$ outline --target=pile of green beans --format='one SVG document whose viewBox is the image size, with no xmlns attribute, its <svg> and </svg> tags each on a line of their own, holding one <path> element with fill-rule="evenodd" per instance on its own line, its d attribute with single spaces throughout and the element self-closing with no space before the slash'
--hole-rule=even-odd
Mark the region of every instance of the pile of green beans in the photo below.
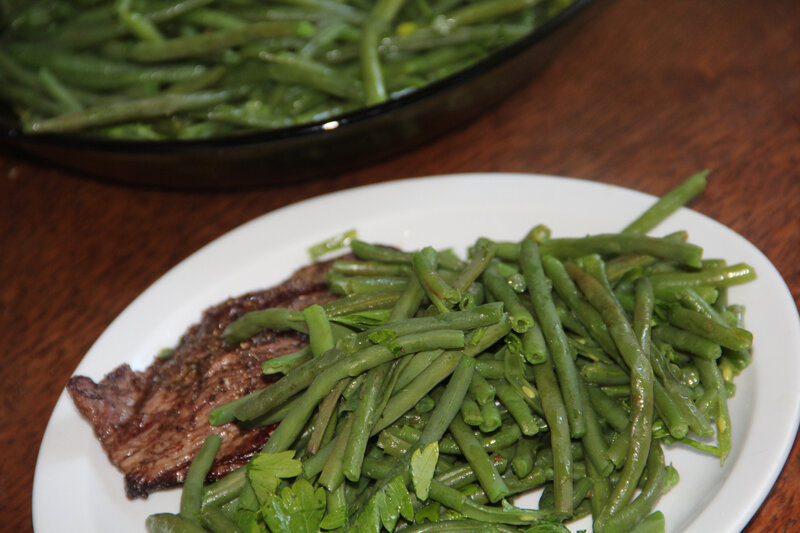
<svg viewBox="0 0 800 533">
<path fill-rule="evenodd" d="M 650 238 L 643 235 L 706 188 L 706 173 L 701 171 L 651 206 L 639 219 L 618 233 L 567 239 L 553 237 L 541 225 L 517 243 L 478 239 L 464 261 L 447 251 L 430 248 L 407 252 L 353 240 L 350 246 L 357 259 L 335 261 L 329 273 L 331 290 L 342 298 L 304 311 L 270 310 L 247 313 L 225 329 L 225 340 L 233 346 L 265 328 L 307 332 L 311 348 L 264 363 L 265 370 L 285 374 L 277 383 L 214 410 L 211 423 L 278 424 L 261 453 L 289 452 L 303 464 L 295 479 L 305 479 L 325 493 L 328 513 L 344 509 L 345 521 L 334 531 L 366 531 L 361 520 L 376 495 L 398 480 L 410 490 L 413 513 L 382 527 L 395 532 L 472 531 L 567 532 L 565 524 L 591 514 L 595 533 L 663 532 L 666 518 L 655 508 L 660 496 L 677 483 L 678 472 L 665 463 L 663 447 L 687 445 L 725 459 L 731 448 L 731 421 L 727 403 L 734 391 L 734 379 L 751 361 L 752 334 L 742 326 L 743 308 L 728 301 L 727 287 L 754 279 L 752 267 L 703 258 L 701 249 L 684 241 L 685 233 Z M 207 469 L 219 441 L 215 440 L 199 453 L 186 480 L 180 514 L 161 513 L 148 518 L 149 531 L 244 531 L 233 519 L 248 495 L 248 466 L 202 488 L 197 484 L 199 464 Z M 408 472 L 414 456 L 435 443 L 439 448 L 431 484 L 421 497 Z M 506 503 L 512 497 L 538 489 L 542 489 L 537 509 L 521 509 Z M 379 323 L 357 327 L 349 317 L 383 316 Z"/>
<path fill-rule="evenodd" d="M 397 98 L 464 69 L 526 35 L 567 7 L 573 0 L 280 0 L 264 3 L 251 0 L 42 0 L 27 2 L 0 1 L 0 99 L 14 109 L 26 133 L 68 133 L 124 139 L 155 140 L 208 138 L 287 127 L 331 119 L 344 113 Z"/>
</svg>

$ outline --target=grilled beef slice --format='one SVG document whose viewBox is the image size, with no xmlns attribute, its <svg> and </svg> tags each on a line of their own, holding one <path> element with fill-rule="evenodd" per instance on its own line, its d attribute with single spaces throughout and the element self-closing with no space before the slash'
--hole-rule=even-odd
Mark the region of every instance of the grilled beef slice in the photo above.
<svg viewBox="0 0 800 533">
<path fill-rule="evenodd" d="M 323 280 L 331 262 L 314 264 L 299 270 L 277 287 L 232 298 L 205 311 L 200 322 L 186 331 L 170 358 L 156 358 L 145 371 L 134 371 L 127 365 L 120 365 L 97 384 L 86 376 L 74 376 L 68 381 L 67 389 L 79 411 L 91 424 L 111 462 L 124 473 L 128 498 L 146 497 L 153 491 L 181 484 L 193 458 L 207 436 L 213 432 L 221 435 L 223 442 L 207 481 L 215 480 L 243 465 L 264 446 L 274 426 L 245 430 L 232 423 L 214 427 L 208 424 L 208 413 L 217 407 L 270 384 L 275 379 L 261 375 L 261 362 L 299 349 L 307 343 L 306 336 L 298 333 L 266 331 L 245 342 L 230 346 L 221 338 L 225 326 L 249 311 L 273 307 L 302 309 L 314 303 L 322 303 L 333 299 Z"/>
</svg>

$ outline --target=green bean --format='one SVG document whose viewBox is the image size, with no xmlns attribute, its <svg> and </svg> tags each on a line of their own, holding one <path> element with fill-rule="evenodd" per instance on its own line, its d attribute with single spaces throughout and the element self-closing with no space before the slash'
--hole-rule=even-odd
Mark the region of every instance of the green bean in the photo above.
<svg viewBox="0 0 800 533">
<path fill-rule="evenodd" d="M 400 320 L 412 317 L 416 312 L 421 304 L 425 294 L 423 287 L 418 277 L 412 271 L 409 275 L 409 279 L 407 285 L 395 304 L 387 321 L 389 323 L 394 323 Z"/>
<path fill-rule="evenodd" d="M 629 384 L 624 385 L 604 385 L 600 387 L 606 394 L 614 398 L 626 398 L 630 396 L 631 392 L 631 388 Z"/>
<path fill-rule="evenodd" d="M 353 426 L 353 417 L 349 416 L 343 425 L 341 431 L 337 434 L 337 438 L 333 447 L 320 473 L 318 482 L 329 491 L 335 491 L 344 481 L 345 477 L 343 472 L 344 460 L 349 439 L 350 434 Z"/>
<path fill-rule="evenodd" d="M 112 38 L 124 35 L 127 30 L 126 26 L 114 20 L 103 21 L 103 24 L 99 24 L 88 17 L 77 17 L 73 24 L 69 25 L 56 36 L 56 42 L 65 46 L 73 48 L 87 48 Z M 154 24 L 167 22 L 188 13 L 202 6 L 212 3 L 213 0 L 180 0 L 163 4 L 155 9 L 141 14 L 144 18 Z"/>
<path fill-rule="evenodd" d="M 607 275 L 605 262 L 602 256 L 596 253 L 593 253 L 576 258 L 575 262 L 578 266 L 594 277 L 608 292 L 620 292 L 622 283 L 620 283 L 616 289 L 612 287 Z"/>
<path fill-rule="evenodd" d="M 476 476 L 471 466 L 467 463 L 463 463 L 435 475 L 435 479 L 439 482 L 451 488 L 460 489 L 476 481 Z M 508 465 L 508 457 L 501 454 L 492 454 L 492 460 L 495 466 L 500 473 L 504 473 Z"/>
<path fill-rule="evenodd" d="M 370 370 L 362 387 L 358 403 L 352 417 L 353 422 L 345 449 L 342 469 L 345 477 L 351 481 L 355 482 L 359 480 L 361 473 L 361 467 L 373 425 L 380 414 L 378 411 L 380 396 L 382 392 L 382 388 L 385 384 L 390 367 L 385 364 Z"/>
<path fill-rule="evenodd" d="M 640 346 L 645 356 L 649 356 L 651 349 L 651 327 L 654 317 L 655 300 L 653 285 L 647 277 L 637 279 L 634 286 L 635 302 L 633 316 L 633 329 Z"/>
<path fill-rule="evenodd" d="M 630 533 L 662 533 L 665 529 L 665 517 L 661 511 L 656 511 L 643 519 Z"/>
<path fill-rule="evenodd" d="M 504 380 L 500 379 L 492 382 L 499 400 L 509 412 L 516 423 L 519 427 L 523 435 L 530 436 L 537 434 L 540 430 L 543 421 L 532 412 L 531 408 L 524 398 L 512 387 Z"/>
<path fill-rule="evenodd" d="M 484 404 L 491 403 L 495 400 L 495 389 L 493 385 L 486 381 L 484 377 L 477 373 L 475 373 L 470 384 L 470 393 L 480 405 Z"/>
<path fill-rule="evenodd" d="M 340 3 L 334 0 L 288 0 L 287 3 L 304 7 L 312 10 L 324 12 L 326 18 L 332 17 L 340 18 L 352 23 L 362 23 L 365 19 L 367 15 L 354 6 Z"/>
<path fill-rule="evenodd" d="M 410 357 L 408 363 L 402 370 L 397 377 L 392 392 L 394 394 L 404 388 L 429 367 L 430 364 L 442 354 L 444 350 L 438 349 L 426 351 L 416 353 Z"/>
<path fill-rule="evenodd" d="M 154 23 L 140 13 L 131 11 L 131 0 L 120 0 L 116 5 L 117 17 L 128 30 L 132 34 L 137 38 L 143 41 L 158 42 L 163 42 L 164 38 Z"/>
<path fill-rule="evenodd" d="M 566 335 L 563 330 L 554 305 L 549 282 L 545 275 L 540 258 L 539 245 L 531 240 L 524 240 L 520 247 L 520 261 L 529 291 L 531 300 L 538 319 L 558 378 L 564 405 L 567 411 L 569 429 L 573 437 L 580 438 L 585 432 L 585 422 L 577 399 L 581 397 L 578 373 L 573 361 Z M 561 501 L 566 502 L 571 496 L 564 495 Z M 550 417 L 547 417 L 550 424 Z"/>
<path fill-rule="evenodd" d="M 461 406 L 460 411 L 462 417 L 467 424 L 471 426 L 477 427 L 484 421 L 481 413 L 481 409 L 477 402 L 469 394 L 465 399 Z"/>
<path fill-rule="evenodd" d="M 243 533 L 236 522 L 225 513 L 222 509 L 215 505 L 211 504 L 203 507 L 200 512 L 200 520 L 203 526 L 215 533 Z"/>
<path fill-rule="evenodd" d="M 614 364 L 598 363 L 588 363 L 580 367 L 580 375 L 586 382 L 598 385 L 615 385 L 628 384 L 630 381 L 627 371 Z"/>
<path fill-rule="evenodd" d="M 648 356 L 643 352 L 635 333 L 624 312 L 614 298 L 598 280 L 572 263 L 565 266 L 588 300 L 601 314 L 631 374 L 630 399 L 631 410 L 630 433 L 630 442 L 626 461 L 619 479 L 614 487 L 600 516 L 596 518 L 595 523 L 601 525 L 627 503 L 638 481 L 645 466 L 652 436 L 653 402 L 653 372 Z"/>
<path fill-rule="evenodd" d="M 308 333 L 308 328 L 303 318 L 303 312 L 282 308 L 271 308 L 249 312 L 228 324 L 223 331 L 223 339 L 230 345 L 250 338 L 264 329 L 272 329 L 281 331 L 292 330 Z"/>
<path fill-rule="evenodd" d="M 458 348 L 463 346 L 463 332 L 452 330 L 443 330 L 424 333 L 419 335 L 401 337 L 395 340 L 395 351 L 381 345 L 375 345 L 358 352 L 346 360 L 334 360 L 325 370 L 315 377 L 302 374 L 302 383 L 311 380 L 310 384 L 296 406 L 284 419 L 272 434 L 264 449 L 272 453 L 286 449 L 297 436 L 316 405 L 324 396 L 328 394 L 336 382 L 348 376 L 353 376 L 410 352 L 439 347 L 448 348 Z M 246 403 L 239 406 L 236 411 L 237 418 L 248 420 L 260 415 L 265 401 L 256 408 Z M 277 383 L 263 390 L 272 389 L 292 375 L 292 372 Z M 286 388 L 293 388 L 292 383 Z M 326 354 L 332 354 L 333 349 Z"/>
<path fill-rule="evenodd" d="M 180 515 L 183 519 L 200 524 L 197 516 L 200 512 L 202 504 L 202 490 L 205 479 L 214 461 L 216 454 L 222 443 L 222 438 L 216 434 L 212 434 L 207 437 L 193 459 L 185 477 L 181 494 L 180 509 Z"/>
<path fill-rule="evenodd" d="M 381 481 L 363 494 L 359 500 L 364 501 L 383 488 L 397 476 L 406 470 L 414 450 L 423 449 L 433 442 L 440 441 L 453 419 L 457 416 L 461 404 L 468 391 L 469 386 L 475 366 L 475 360 L 470 357 L 461 357 L 436 406 L 420 435 L 419 439 L 412 446 L 409 453 L 404 454 L 402 460 L 397 462 L 390 473 Z"/>
<path fill-rule="evenodd" d="M 319 357 L 313 358 L 298 365 L 271 386 L 255 391 L 239 399 L 233 413 L 236 418 L 241 421 L 255 420 L 267 414 L 303 389 L 310 385 L 316 375 L 330 366 L 343 359 L 347 354 L 335 349 L 327 352 Z"/>
<path fill-rule="evenodd" d="M 202 493 L 202 505 L 214 504 L 219 505 L 223 505 L 236 499 L 241 493 L 247 483 L 247 479 L 246 475 L 247 469 L 245 465 L 233 471 L 211 484 L 204 487 Z"/>
<path fill-rule="evenodd" d="M 435 500 L 467 517 L 484 522 L 494 523 L 523 525 L 530 524 L 542 519 L 553 519 L 552 513 L 537 510 L 521 509 L 505 509 L 480 505 L 472 502 L 461 492 L 446 486 L 434 480 L 431 483 L 429 497 Z"/>
<path fill-rule="evenodd" d="M 405 290 L 409 279 L 400 277 L 347 276 L 342 276 L 334 273 L 330 273 L 327 278 L 327 283 L 330 291 L 339 295 L 348 295 L 365 294 L 378 292 L 395 291 L 401 292 Z"/>
<path fill-rule="evenodd" d="M 392 263 L 402 263 L 411 264 L 411 254 L 392 248 L 368 243 L 359 239 L 353 239 L 350 244 L 352 252 L 359 258 L 363 260 L 369 260 Z"/>
<path fill-rule="evenodd" d="M 412 270 L 408 265 L 402 264 L 390 264 L 372 261 L 336 260 L 331 267 L 331 271 L 335 273 L 350 276 L 354 275 L 367 276 L 411 276 Z"/>
<path fill-rule="evenodd" d="M 463 357 L 462 352 L 454 351 L 446 351 L 429 364 L 427 369 L 414 378 L 409 384 L 402 388 L 393 395 L 380 415 L 379 419 L 371 429 L 371 434 L 375 434 L 395 421 L 404 413 L 411 408 L 435 386 L 450 375 Z"/>
<path fill-rule="evenodd" d="M 664 422 L 669 432 L 674 438 L 679 439 L 686 437 L 688 433 L 689 429 L 688 423 L 678 403 L 669 393 L 659 380 L 654 382 L 654 402 L 656 410 Z"/>
<path fill-rule="evenodd" d="M 441 271 L 442 275 L 446 277 L 450 283 L 456 278 L 467 265 L 457 254 L 450 249 L 445 249 L 437 251 L 431 247 L 427 247 L 436 253 L 436 258 L 435 262 Z"/>
<path fill-rule="evenodd" d="M 679 208 L 687 204 L 695 197 L 703 192 L 707 184 L 707 176 L 710 170 L 703 170 L 691 176 L 680 184 L 662 196 L 643 213 L 624 228 L 621 232 L 632 234 L 646 234 Z"/>
<path fill-rule="evenodd" d="M 589 338 L 583 337 L 579 337 L 570 335 L 568 338 L 569 344 L 571 349 L 575 354 L 592 362 L 598 362 L 608 364 L 612 364 L 613 362 L 602 349 L 602 348 Z"/>
<path fill-rule="evenodd" d="M 374 5 L 367 20 L 362 28 L 362 34 L 359 45 L 363 81 L 366 93 L 366 102 L 371 105 L 381 103 L 387 99 L 386 91 L 378 53 L 379 40 L 404 3 L 404 0 L 379 0 Z"/>
<path fill-rule="evenodd" d="M 638 272 L 643 268 L 657 262 L 658 258 L 652 256 L 641 254 L 624 254 L 609 258 L 606 262 L 606 269 L 608 278 L 610 282 L 615 283 L 625 275 L 632 272 Z"/>
<path fill-rule="evenodd" d="M 83 106 L 70 89 L 63 84 L 56 76 L 45 67 L 39 69 L 39 78 L 44 89 L 57 101 L 59 101 L 65 112 L 76 112 L 82 110 Z"/>
<path fill-rule="evenodd" d="M 546 255 L 551 255 L 560 259 L 574 259 L 591 254 L 609 255 L 613 254 L 634 253 L 646 254 L 665 259 L 677 261 L 690 267 L 701 268 L 702 248 L 693 244 L 669 241 L 659 238 L 633 234 L 598 234 L 576 238 L 561 238 L 551 239 L 542 245 L 541 254 Z"/>
<path fill-rule="evenodd" d="M 546 358 L 546 344 L 539 328 L 529 328 L 522 336 L 522 353 L 526 361 L 532 365 L 543 363 Z"/>
<path fill-rule="evenodd" d="M 131 45 L 127 52 L 127 56 L 139 62 L 149 62 L 172 61 L 189 57 L 197 57 L 216 51 L 265 39 L 292 36 L 300 36 L 309 31 L 307 24 L 290 22 L 256 22 L 241 28 L 215 30 L 200 34 L 177 37 L 161 42 L 139 42 Z"/>
<path fill-rule="evenodd" d="M 243 89 L 208 92 L 201 92 L 189 95 L 175 94 L 167 94 L 131 101 L 99 105 L 52 118 L 36 120 L 30 123 L 28 127 L 31 132 L 38 133 L 49 133 L 73 131 L 84 128 L 88 128 L 108 125 L 136 119 L 165 117 L 179 111 L 202 109 L 224 102 L 239 98 L 245 93 Z"/>
<path fill-rule="evenodd" d="M 297 351 L 267 360 L 262 363 L 262 374 L 269 375 L 279 373 L 285 374 L 293 368 L 306 361 L 312 357 L 312 351 L 310 346 L 306 346 Z"/>
<path fill-rule="evenodd" d="M 461 298 L 461 293 L 446 282 L 435 269 L 436 267 L 429 259 L 429 257 L 435 257 L 435 251 L 430 247 L 419 252 L 415 252 L 412 256 L 412 263 L 414 270 L 427 293 L 432 300 L 437 299 L 441 300 L 448 304 L 453 305 L 459 302 Z"/>
<path fill-rule="evenodd" d="M 684 385 L 680 382 L 678 377 L 672 372 L 665 360 L 660 348 L 653 346 L 651 350 L 651 360 L 653 364 L 654 371 L 657 375 L 664 388 L 670 396 L 686 421 L 690 429 L 700 436 L 709 437 L 714 433 L 711 423 L 708 419 L 695 404 L 690 397 L 690 393 Z"/>
<path fill-rule="evenodd" d="M 135 64 L 107 59 L 97 55 L 85 53 L 80 54 L 52 48 L 42 44 L 24 43 L 13 43 L 4 47 L 4 52 L 20 63 L 37 68 L 46 67 L 59 77 L 64 82 L 89 89 L 118 89 L 147 82 L 164 83 L 182 81 L 194 78 L 204 73 L 206 68 L 198 65 L 181 65 L 152 67 L 146 68 Z"/>
<path fill-rule="evenodd" d="M 721 461 L 724 461 L 730 451 L 732 430 L 731 425 L 731 419 L 727 403 L 727 396 L 723 380 L 716 362 L 698 359 L 695 363 L 698 369 L 703 384 L 709 393 L 713 395 L 717 410 L 716 422 L 717 428 L 717 435 Z"/>
<path fill-rule="evenodd" d="M 712 341 L 688 331 L 665 324 L 661 324 L 653 328 L 653 339 L 657 341 L 666 343 L 671 345 L 676 349 L 685 351 L 703 359 L 714 360 L 718 359 L 721 355 L 722 351 L 720 345 Z"/>
<path fill-rule="evenodd" d="M 342 438 L 340 433 L 339 433 L 321 447 L 318 452 L 304 459 L 302 464 L 303 474 L 307 479 L 310 479 L 319 474 L 320 474 L 338 441 Z"/>
<path fill-rule="evenodd" d="M 342 72 L 330 66 L 287 52 L 272 53 L 264 50 L 257 52 L 257 58 L 268 63 L 271 77 L 283 82 L 303 85 L 342 99 L 352 100 L 356 102 L 363 102 L 365 98 L 363 86 L 360 81 L 351 79 Z"/>
<path fill-rule="evenodd" d="M 625 431 L 629 423 L 629 414 L 621 404 L 606 394 L 600 388 L 587 383 L 585 387 L 589 399 L 599 416 L 610 426 L 617 432 L 621 432 Z"/>
<path fill-rule="evenodd" d="M 486 492 L 491 502 L 496 502 L 510 494 L 496 466 L 483 449 L 480 442 L 460 416 L 456 416 L 451 423 L 449 428 L 462 453 L 469 463 L 475 473 L 477 479 Z"/>
<path fill-rule="evenodd" d="M 317 453 L 321 445 L 325 444 L 324 439 L 327 429 L 330 425 L 341 395 L 348 383 L 348 379 L 341 379 L 325 397 L 319 404 L 317 415 L 306 448 L 307 453 L 310 455 Z"/>
<path fill-rule="evenodd" d="M 358 29 L 352 25 L 342 21 L 335 21 L 318 29 L 318 30 L 298 52 L 302 57 L 309 58 L 317 57 L 323 49 L 330 46 L 334 46 L 337 40 L 357 41 L 360 34 Z"/>
<path fill-rule="evenodd" d="M 488 289 L 498 300 L 503 302 L 505 310 L 510 314 L 512 329 L 519 333 L 524 333 L 533 323 L 533 317 L 528 309 L 523 305 L 518 296 L 501 275 L 494 264 L 489 264 L 484 271 L 482 278 L 483 282 Z"/>
<path fill-rule="evenodd" d="M 323 307 L 326 311 L 329 317 L 352 314 L 354 313 L 379 309 L 388 309 L 392 307 L 400 297 L 400 292 L 392 291 L 355 295 L 351 295 L 325 303 Z"/>
<path fill-rule="evenodd" d="M 486 379 L 494 379 L 492 380 L 500 379 L 505 377 L 505 369 L 504 362 L 499 360 L 489 360 L 480 358 L 476 360 L 476 372 Z"/>
<path fill-rule="evenodd" d="M 606 477 L 611 474 L 614 466 L 609 460 L 606 453 L 608 445 L 599 423 L 598 416 L 588 397 L 588 392 L 582 383 L 581 392 L 581 400 L 586 421 L 586 432 L 581 440 L 584 449 L 587 457 L 597 471 L 602 477 Z"/>
<path fill-rule="evenodd" d="M 710 319 L 705 314 L 673 305 L 669 312 L 669 321 L 676 326 L 706 338 L 723 347 L 732 350 L 746 350 L 751 347 L 753 338 L 752 333 L 742 328 L 730 327 Z"/>
<path fill-rule="evenodd" d="M 591 511 L 593 516 L 599 516 L 607 501 L 610 491 L 611 483 L 609 477 L 601 475 L 596 469 L 591 461 L 586 462 L 587 472 L 593 483 L 590 505 L 591 505 Z"/>
<path fill-rule="evenodd" d="M 492 19 L 522 10 L 535 4 L 537 0 L 489 0 L 484 2 L 470 4 L 455 11 L 448 16 L 448 24 L 454 27 L 472 24 Z"/>
<path fill-rule="evenodd" d="M 327 314 L 322 306 L 318 304 L 313 304 L 302 311 L 302 313 L 308 327 L 309 343 L 312 353 L 316 357 L 334 347 L 334 340 L 330 322 L 328 320 Z"/>
<path fill-rule="evenodd" d="M 511 463 L 514 472 L 518 477 L 523 478 L 530 474 L 533 468 L 536 445 L 534 439 L 527 437 L 522 437 L 517 443 L 514 448 L 514 454 Z"/>
<path fill-rule="evenodd" d="M 498 452 L 507 448 L 519 440 L 522 434 L 520 428 L 515 424 L 503 424 L 501 428 L 490 434 L 486 434 L 479 438 L 484 449 L 488 452 Z"/>
<path fill-rule="evenodd" d="M 659 291 L 671 288 L 691 287 L 695 288 L 703 286 L 724 287 L 745 283 L 754 280 L 756 276 L 754 269 L 749 265 L 741 263 L 726 267 L 700 270 L 695 272 L 682 272 L 655 274 L 649 276 L 659 297 Z"/>
<path fill-rule="evenodd" d="M 463 293 L 478 279 L 492 260 L 494 258 L 496 247 L 493 243 L 483 242 L 479 242 L 472 248 L 470 262 L 464 267 L 452 283 L 452 286 L 457 290 Z"/>
<path fill-rule="evenodd" d="M 600 315 L 583 297 L 565 269 L 562 262 L 554 257 L 546 255 L 541 257 L 542 266 L 557 293 L 575 313 L 577 317 L 595 341 L 617 362 L 621 362 L 618 351 Z"/>
<path fill-rule="evenodd" d="M 314 358 L 299 365 L 272 385 L 254 392 L 242 398 L 235 410 L 235 417 L 242 421 L 253 420 L 269 412 L 276 407 L 310 385 L 314 378 L 325 369 L 342 360 L 348 355 L 340 350 L 334 349 L 317 358 Z"/>
<path fill-rule="evenodd" d="M 507 381 L 520 395 L 528 404 L 535 408 L 538 406 L 539 396 L 537 390 L 525 377 L 525 373 L 524 360 L 522 354 L 510 349 L 504 349 L 504 374 Z"/>
<path fill-rule="evenodd" d="M 418 439 L 422 430 L 417 430 L 408 426 L 403 426 L 399 428 L 395 426 L 391 426 L 379 432 L 376 444 L 386 455 L 399 458 L 406 454 L 411 447 Z M 439 453 L 445 453 L 441 449 Z"/>
<path fill-rule="evenodd" d="M 597 533 L 623 533 L 634 531 L 634 527 L 644 519 L 652 509 L 656 501 L 664 491 L 666 478 L 664 458 L 660 444 L 654 440 L 651 444 L 647 462 L 646 481 L 641 492 L 633 501 L 610 518 Z"/>
<path fill-rule="evenodd" d="M 236 30 L 246 27 L 248 24 L 247 20 L 218 9 L 208 8 L 199 8 L 183 16 L 183 20 L 202 27 L 210 29 L 219 29 Z"/>
<path fill-rule="evenodd" d="M 479 355 L 508 334 L 511 329 L 510 321 L 507 314 L 503 314 L 499 320 L 492 324 L 485 327 L 474 330 L 464 351 L 466 355 L 473 357 Z"/>
<path fill-rule="evenodd" d="M 500 412 L 498 408 L 494 402 L 489 402 L 480 404 L 480 409 L 482 420 L 479 426 L 480 430 L 485 433 L 490 433 L 498 428 L 502 425 L 502 420 Z"/>
<path fill-rule="evenodd" d="M 534 376 L 541 395 L 541 401 L 542 409 L 550 431 L 550 442 L 553 455 L 552 467 L 554 474 L 554 484 L 555 496 L 554 511 L 560 515 L 567 516 L 571 515 L 573 511 L 572 501 L 573 491 L 573 484 L 572 475 L 573 461 L 570 444 L 570 426 L 568 420 L 568 412 L 562 396 L 563 392 L 558 387 L 558 381 L 555 374 L 551 357 L 548 350 L 546 361 L 533 367 Z M 585 434 L 585 419 L 582 433 Z M 573 402 L 577 402 L 573 396 Z"/>
<path fill-rule="evenodd" d="M 360 347 L 366 346 L 370 341 L 370 337 L 374 337 L 381 332 L 389 332 L 397 336 L 401 336 L 428 331 L 435 329 L 459 329 L 468 330 L 502 323 L 504 319 L 501 304 L 486 304 L 469 310 L 451 312 L 446 314 L 424 317 L 410 318 L 388 322 L 352 336 L 344 338 L 337 342 L 338 347 L 346 351 L 352 351 Z"/>
<path fill-rule="evenodd" d="M 724 360 L 725 364 L 730 364 L 737 374 L 746 368 L 752 361 L 752 353 L 748 350 L 723 350 L 723 354 L 719 362 L 721 366 Z"/>
<path fill-rule="evenodd" d="M 727 292 L 727 288 L 720 288 L 718 298 L 713 305 L 708 302 L 704 299 L 693 289 L 687 287 L 681 291 L 680 303 L 689 309 L 701 313 L 711 320 L 723 325 L 730 327 L 736 327 L 739 325 L 736 320 L 726 308 L 727 306 L 724 302 Z"/>
<path fill-rule="evenodd" d="M 149 533 L 206 533 L 206 530 L 198 524 L 189 521 L 178 515 L 167 513 L 157 513 L 148 516 L 145 521 L 145 527 Z"/>
<path fill-rule="evenodd" d="M 483 531 L 495 533 L 516 533 L 518 529 L 500 524 L 494 524 L 489 530 L 486 526 L 486 522 L 472 519 L 455 519 L 442 522 L 428 522 L 404 527 L 397 532 L 406 533 L 433 533 L 444 532 L 449 533 Z"/>
</svg>

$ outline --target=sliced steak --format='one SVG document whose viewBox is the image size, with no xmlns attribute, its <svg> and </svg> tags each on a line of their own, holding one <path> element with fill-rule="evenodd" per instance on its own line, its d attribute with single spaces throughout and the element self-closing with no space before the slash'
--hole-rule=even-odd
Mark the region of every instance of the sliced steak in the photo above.
<svg viewBox="0 0 800 533">
<path fill-rule="evenodd" d="M 214 427 L 208 424 L 208 413 L 217 407 L 270 384 L 273 380 L 261 375 L 261 362 L 300 349 L 307 341 L 304 334 L 266 331 L 247 341 L 234 346 L 226 343 L 221 336 L 226 325 L 252 310 L 274 307 L 302 309 L 314 303 L 323 303 L 334 298 L 327 290 L 324 280 L 330 261 L 302 268 L 277 287 L 232 298 L 205 311 L 200 322 L 185 332 L 171 356 L 157 359 L 144 371 L 134 371 L 127 365 L 119 366 L 98 383 L 85 376 L 74 376 L 68 381 L 67 389 L 80 413 L 88 419 L 111 462 L 124 473 L 128 498 L 146 497 L 152 491 L 181 484 L 191 461 L 207 436 L 213 432 L 222 435 L 223 442 L 208 480 L 216 479 L 244 464 L 263 447 L 274 427 L 244 430 L 232 423 Z"/>
</svg>

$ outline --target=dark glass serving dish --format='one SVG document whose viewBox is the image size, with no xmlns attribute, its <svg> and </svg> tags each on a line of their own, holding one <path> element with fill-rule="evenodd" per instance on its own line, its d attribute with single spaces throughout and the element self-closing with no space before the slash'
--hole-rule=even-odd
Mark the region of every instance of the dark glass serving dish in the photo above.
<svg viewBox="0 0 800 533">
<path fill-rule="evenodd" d="M 381 104 L 356 110 L 333 119 L 291 127 L 209 139 L 152 141 L 106 139 L 75 134 L 29 134 L 22 131 L 16 118 L 8 107 L 0 107 L 0 145 L 79 173 L 101 179 L 136 185 L 186 189 L 219 189 L 287 183 L 356 168 L 417 146 L 471 120 L 535 77 L 557 54 L 566 41 L 574 35 L 600 2 L 578 0 L 562 12 L 518 41 L 495 52 L 467 69 L 398 98 Z"/>
</svg>

